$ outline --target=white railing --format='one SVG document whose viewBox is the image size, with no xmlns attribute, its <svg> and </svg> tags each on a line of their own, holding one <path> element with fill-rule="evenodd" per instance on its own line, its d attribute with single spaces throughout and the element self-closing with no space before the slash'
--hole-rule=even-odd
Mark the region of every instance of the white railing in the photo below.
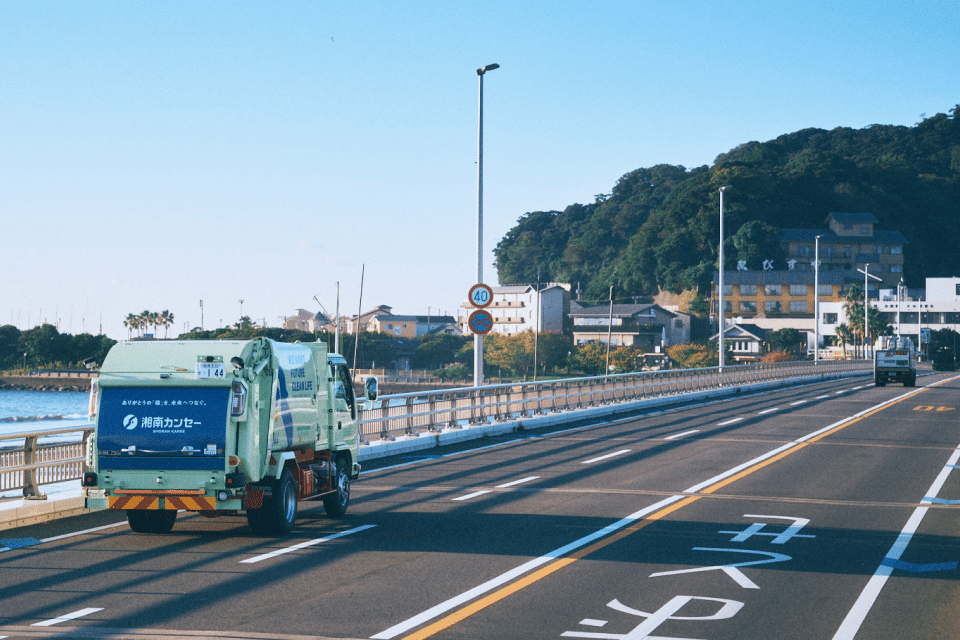
<svg viewBox="0 0 960 640">
<path fill-rule="evenodd" d="M 838 361 L 770 363 L 713 368 L 660 371 L 500 385 L 389 395 L 367 403 L 361 415 L 361 443 L 370 444 L 375 440 L 391 440 L 400 435 L 416 436 L 421 433 L 468 427 L 474 425 L 599 406 L 771 381 L 813 377 L 835 377 L 844 373 L 872 371 L 872 362 L 859 361 Z"/>
<path fill-rule="evenodd" d="M 71 480 L 80 479 L 85 469 L 86 451 L 86 436 L 93 431 L 93 427 L 76 427 L 76 426 L 37 432 L 0 435 L 0 492 L 21 488 L 26 499 L 44 499 L 39 489 L 40 485 Z M 79 441 L 46 443 L 41 443 L 39 438 L 47 438 L 51 436 L 63 436 L 77 433 L 83 433 Z M 24 440 L 20 449 L 15 445 L 8 448 L 4 444 Z"/>
<path fill-rule="evenodd" d="M 848 361 L 794 362 L 730 366 L 721 371 L 717 368 L 673 370 L 453 389 L 449 390 L 387 395 L 366 404 L 361 414 L 361 443 L 369 445 L 374 440 L 393 440 L 399 435 L 415 435 L 540 415 L 654 398 L 771 381 L 816 377 L 829 378 L 848 373 L 872 373 L 872 361 Z M 22 489 L 25 498 L 43 499 L 39 485 L 83 478 L 86 456 L 86 437 L 94 427 L 66 427 L 40 432 L 0 435 L 0 491 Z M 62 443 L 41 443 L 40 438 L 82 433 L 80 440 Z M 23 445 L 6 447 L 3 443 L 23 440 Z"/>
</svg>

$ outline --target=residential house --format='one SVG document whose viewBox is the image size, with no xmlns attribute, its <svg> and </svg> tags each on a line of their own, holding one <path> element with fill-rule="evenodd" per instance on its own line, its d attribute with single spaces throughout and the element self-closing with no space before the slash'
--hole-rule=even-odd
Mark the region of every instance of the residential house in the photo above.
<svg viewBox="0 0 960 640">
<path fill-rule="evenodd" d="M 581 308 L 570 313 L 573 324 L 573 336 L 575 344 L 580 345 L 596 342 L 610 343 L 611 347 L 630 346 L 641 350 L 645 353 L 662 353 L 665 346 L 690 342 L 690 319 L 689 315 L 667 310 L 655 304 L 614 304 Z"/>
</svg>

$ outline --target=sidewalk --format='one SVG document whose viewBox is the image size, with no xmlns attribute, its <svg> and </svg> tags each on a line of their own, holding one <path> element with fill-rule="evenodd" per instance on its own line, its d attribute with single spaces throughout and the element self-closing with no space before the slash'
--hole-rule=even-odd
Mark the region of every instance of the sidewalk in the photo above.
<svg viewBox="0 0 960 640">
<path fill-rule="evenodd" d="M 55 491 L 49 493 L 46 500 L 28 500 L 21 498 L 0 498 L 0 531 L 30 525 L 90 512 L 92 511 L 83 507 L 84 501 L 81 495 L 80 480 L 75 480 L 75 489 Z M 43 486 L 40 490 L 47 490 Z"/>
</svg>

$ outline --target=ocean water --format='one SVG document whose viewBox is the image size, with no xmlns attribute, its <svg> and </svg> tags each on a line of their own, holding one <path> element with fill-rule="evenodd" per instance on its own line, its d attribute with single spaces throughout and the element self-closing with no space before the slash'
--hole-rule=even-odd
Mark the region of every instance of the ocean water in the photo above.
<svg viewBox="0 0 960 640">
<path fill-rule="evenodd" d="M 85 427 L 89 425 L 87 414 L 89 396 L 89 392 L 54 391 L 0 390 L 0 436 L 4 436 L 69 427 Z M 80 489 L 79 480 L 42 486 L 41 490 L 48 494 L 67 494 Z M 41 442 L 60 442 L 79 441 L 81 431 L 47 438 L 41 438 Z M 0 448 L 19 448 L 23 446 L 23 439 L 15 439 L 0 440 Z M 22 490 L 16 490 L 0 492 L 0 499 L 15 498 L 22 495 Z"/>
<path fill-rule="evenodd" d="M 74 426 L 86 426 L 89 392 L 62 391 L 0 390 L 0 435 L 37 431 Z"/>
</svg>

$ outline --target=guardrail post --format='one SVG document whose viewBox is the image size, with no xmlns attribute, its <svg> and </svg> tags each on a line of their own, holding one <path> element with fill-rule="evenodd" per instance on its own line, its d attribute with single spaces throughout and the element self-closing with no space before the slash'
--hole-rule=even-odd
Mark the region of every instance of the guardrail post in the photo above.
<svg viewBox="0 0 960 640">
<path fill-rule="evenodd" d="M 38 469 L 25 469 L 23 472 L 23 495 L 25 499 L 32 500 L 46 500 L 48 497 L 40 492 L 37 480 Z M 36 435 L 32 435 L 25 438 L 24 447 L 24 466 L 28 466 L 37 462 L 38 452 L 38 447 L 37 445 L 39 437 Z"/>
<path fill-rule="evenodd" d="M 414 409 L 412 399 L 408 397 L 405 402 L 406 414 L 407 414 L 406 419 L 405 434 L 408 435 L 417 437 L 421 434 L 416 429 L 413 423 L 413 415 Z"/>
</svg>

